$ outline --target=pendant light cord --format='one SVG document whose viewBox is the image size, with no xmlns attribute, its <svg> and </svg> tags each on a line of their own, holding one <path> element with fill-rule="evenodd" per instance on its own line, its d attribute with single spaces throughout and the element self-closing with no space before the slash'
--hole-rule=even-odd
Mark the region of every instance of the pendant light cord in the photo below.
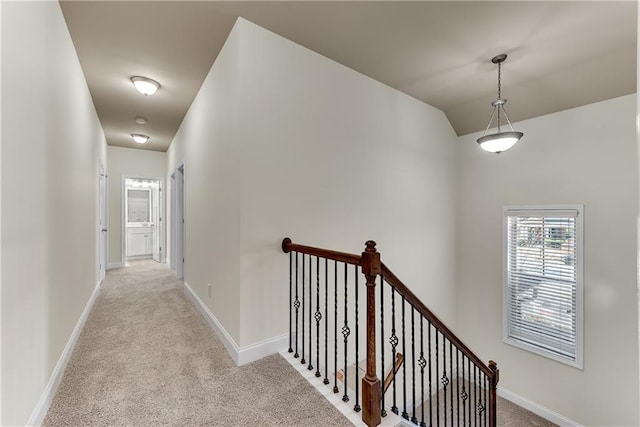
<svg viewBox="0 0 640 427">
<path fill-rule="evenodd" d="M 498 62 L 498 95 L 497 99 L 501 101 L 501 66 L 502 62 Z M 501 130 L 501 115 L 500 115 L 502 104 L 498 104 L 497 107 L 497 131 L 500 132 Z"/>
</svg>

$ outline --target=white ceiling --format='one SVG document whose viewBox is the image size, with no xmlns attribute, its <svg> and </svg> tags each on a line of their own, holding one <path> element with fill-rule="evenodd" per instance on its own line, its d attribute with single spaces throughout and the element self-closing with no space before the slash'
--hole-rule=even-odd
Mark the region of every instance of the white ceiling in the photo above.
<svg viewBox="0 0 640 427">
<path fill-rule="evenodd" d="M 503 97 L 509 99 L 507 109 L 513 122 L 636 92 L 636 1 L 527 1 L 361 2 L 309 1 L 291 2 L 197 1 L 60 1 L 64 14 L 109 144 L 162 151 L 166 150 L 235 21 L 240 16 L 366 75 L 443 110 L 459 136 L 484 129 L 491 112 L 490 102 L 496 97 L 497 71 L 490 58 L 502 52 L 510 54 L 502 69 Z M 147 76 L 160 82 L 163 88 L 155 95 L 146 98 L 136 92 L 128 79 L 134 75 Z M 140 146 L 131 140 L 130 133 L 144 133 L 152 136 L 149 143 Z M 136 115 L 150 119 L 146 126 L 134 123 Z"/>
</svg>

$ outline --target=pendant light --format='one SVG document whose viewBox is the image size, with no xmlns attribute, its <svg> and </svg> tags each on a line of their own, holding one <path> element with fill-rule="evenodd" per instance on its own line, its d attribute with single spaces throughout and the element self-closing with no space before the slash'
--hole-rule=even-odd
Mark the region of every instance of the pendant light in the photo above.
<svg viewBox="0 0 640 427">
<path fill-rule="evenodd" d="M 507 58 L 507 54 L 501 54 L 492 58 L 491 62 L 498 65 L 498 95 L 496 100 L 491 103 L 493 110 L 483 136 L 477 139 L 478 144 L 486 151 L 495 153 L 499 153 L 507 150 L 517 143 L 522 138 L 524 134 L 514 130 L 505 110 L 506 99 L 501 99 L 501 65 Z M 494 117 L 497 117 L 497 129 L 496 133 L 487 135 L 493 121 Z M 502 131 L 502 123 L 501 115 L 503 115 L 511 131 Z"/>
</svg>

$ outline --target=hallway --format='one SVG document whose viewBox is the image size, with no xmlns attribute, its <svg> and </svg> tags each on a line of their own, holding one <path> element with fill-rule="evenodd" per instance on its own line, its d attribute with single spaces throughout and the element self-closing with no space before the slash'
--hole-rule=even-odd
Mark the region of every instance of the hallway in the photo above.
<svg viewBox="0 0 640 427">
<path fill-rule="evenodd" d="M 274 355 L 248 365 L 236 367 L 222 344 L 184 293 L 181 281 L 175 279 L 166 265 L 145 260 L 133 262 L 130 267 L 109 271 L 97 300 L 83 330 L 43 425 L 47 426 L 90 425 L 312 425 L 351 425 L 348 421 L 310 386 L 280 355 Z"/>
</svg>

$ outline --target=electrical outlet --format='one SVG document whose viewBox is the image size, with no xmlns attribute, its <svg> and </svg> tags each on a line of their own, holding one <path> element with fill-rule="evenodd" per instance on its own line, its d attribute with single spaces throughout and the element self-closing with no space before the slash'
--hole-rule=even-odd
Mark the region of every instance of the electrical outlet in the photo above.
<svg viewBox="0 0 640 427">
<path fill-rule="evenodd" d="M 211 298 L 212 296 L 212 285 L 210 282 L 208 285 L 208 297 Z"/>
</svg>

